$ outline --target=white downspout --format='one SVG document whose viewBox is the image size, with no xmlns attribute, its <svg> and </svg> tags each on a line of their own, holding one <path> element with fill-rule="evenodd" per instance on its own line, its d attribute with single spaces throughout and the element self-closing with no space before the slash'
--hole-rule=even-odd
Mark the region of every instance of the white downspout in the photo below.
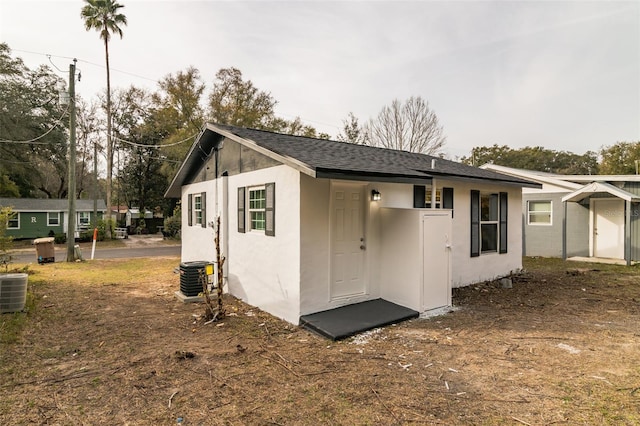
<svg viewBox="0 0 640 426">
<path fill-rule="evenodd" d="M 437 192 L 436 187 L 436 179 L 432 177 L 431 190 L 431 203 L 430 208 L 432 209 L 436 209 L 436 196 Z M 436 166 L 436 159 L 432 159 L 431 164 L 431 169 L 434 170 Z"/>
<path fill-rule="evenodd" d="M 223 231 L 222 234 L 222 248 L 225 259 L 223 270 L 223 275 L 228 286 L 229 257 L 229 191 L 228 174 L 223 171 L 222 180 L 222 210 L 221 219 Z"/>
<path fill-rule="evenodd" d="M 436 187 L 436 179 L 434 178 L 432 178 L 431 191 L 431 203 L 430 208 L 432 209 L 436 209 L 436 196 L 437 192 Z"/>
</svg>

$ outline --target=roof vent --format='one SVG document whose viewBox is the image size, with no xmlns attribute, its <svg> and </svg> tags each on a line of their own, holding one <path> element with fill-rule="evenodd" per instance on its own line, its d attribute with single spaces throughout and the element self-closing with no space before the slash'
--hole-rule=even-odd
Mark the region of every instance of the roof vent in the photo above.
<svg viewBox="0 0 640 426">
<path fill-rule="evenodd" d="M 431 160 L 431 168 L 434 169 L 435 169 L 436 164 L 436 160 L 435 158 Z"/>
</svg>

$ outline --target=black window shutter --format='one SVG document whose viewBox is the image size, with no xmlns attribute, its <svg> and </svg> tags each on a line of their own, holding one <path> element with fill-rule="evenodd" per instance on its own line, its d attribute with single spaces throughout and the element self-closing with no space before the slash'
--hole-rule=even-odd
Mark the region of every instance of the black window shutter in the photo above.
<svg viewBox="0 0 640 426">
<path fill-rule="evenodd" d="M 265 235 L 270 236 L 275 236 L 275 183 L 266 183 L 265 186 L 265 203 L 266 201 L 265 210 Z"/>
<path fill-rule="evenodd" d="M 188 226 L 192 226 L 193 222 L 193 196 L 192 194 L 188 194 Z"/>
<path fill-rule="evenodd" d="M 507 248 L 508 234 L 507 230 L 508 228 L 507 224 L 508 210 L 508 194 L 505 192 L 500 192 L 499 197 L 499 253 L 507 253 Z"/>
<path fill-rule="evenodd" d="M 453 192 L 453 188 L 449 188 L 445 187 L 442 191 L 442 208 L 446 209 L 450 209 L 453 210 L 454 206 Z M 453 216 L 453 211 L 452 213 L 452 218 Z"/>
<path fill-rule="evenodd" d="M 422 185 L 414 185 L 414 192 L 413 196 L 414 200 L 414 208 L 425 208 L 426 202 L 426 187 Z"/>
<path fill-rule="evenodd" d="M 476 190 L 471 190 L 471 216 L 470 220 L 471 246 L 471 257 L 476 257 L 480 255 L 480 192 Z"/>
<path fill-rule="evenodd" d="M 207 225 L 206 214 L 206 192 L 203 192 L 199 195 L 201 195 L 201 207 L 202 221 L 201 226 L 205 229 Z"/>
<path fill-rule="evenodd" d="M 238 212 L 237 210 L 238 218 L 237 216 L 238 223 L 238 233 L 245 233 L 246 229 L 245 222 L 246 222 L 245 205 L 246 200 L 245 193 L 245 187 L 238 187 Z"/>
</svg>

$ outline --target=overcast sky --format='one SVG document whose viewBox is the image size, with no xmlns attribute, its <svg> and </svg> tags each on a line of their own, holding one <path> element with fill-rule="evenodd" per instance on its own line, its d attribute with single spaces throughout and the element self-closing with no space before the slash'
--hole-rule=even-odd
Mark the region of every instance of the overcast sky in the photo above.
<svg viewBox="0 0 640 426">
<path fill-rule="evenodd" d="M 110 44 L 113 89 L 133 85 L 154 89 L 160 78 L 194 65 L 210 89 L 217 69 L 235 66 L 260 89 L 267 91 L 278 101 L 276 113 L 286 118 L 301 117 L 303 121 L 335 137 L 350 110 L 362 121 L 374 116 L 394 99 L 422 96 L 437 114 L 447 136 L 447 153 L 453 158 L 469 154 L 472 147 L 499 144 L 513 147 L 536 146 L 582 153 L 622 141 L 640 141 L 640 2 L 476 1 L 358 1 L 166 1 L 120 0 L 128 20 L 122 40 L 114 36 Z M 91 98 L 106 87 L 103 46 L 96 31 L 86 32 L 80 16 L 82 0 L 62 1 L 0 0 L 0 38 L 31 68 L 52 62 L 66 79 L 71 58 L 76 57 L 83 77 L 76 90 L 85 98 Z"/>
</svg>

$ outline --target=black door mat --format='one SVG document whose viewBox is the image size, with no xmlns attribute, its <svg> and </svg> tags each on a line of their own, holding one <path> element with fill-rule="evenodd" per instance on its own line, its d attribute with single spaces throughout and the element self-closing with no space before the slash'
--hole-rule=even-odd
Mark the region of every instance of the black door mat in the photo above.
<svg viewBox="0 0 640 426">
<path fill-rule="evenodd" d="M 419 312 L 382 299 L 373 300 L 345 306 L 300 317 L 300 326 L 333 340 L 340 340 L 371 329 L 396 323 L 418 317 Z"/>
</svg>

